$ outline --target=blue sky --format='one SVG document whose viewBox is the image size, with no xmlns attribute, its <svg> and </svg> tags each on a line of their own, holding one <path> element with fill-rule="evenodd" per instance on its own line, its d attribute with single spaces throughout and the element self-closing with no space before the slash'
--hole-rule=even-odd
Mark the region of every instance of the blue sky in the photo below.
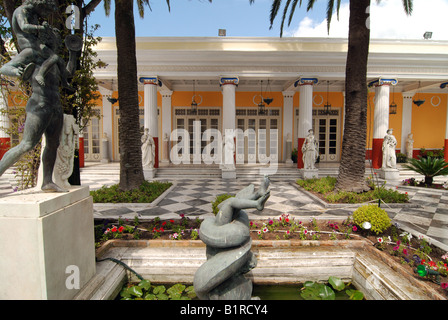
<svg viewBox="0 0 448 320">
<path fill-rule="evenodd" d="M 248 0 L 213 0 L 212 4 L 205 0 L 170 0 L 171 9 L 169 13 L 165 0 L 150 0 L 152 12 L 147 6 L 144 19 L 140 18 L 137 13 L 135 17 L 136 25 L 136 36 L 218 36 L 218 29 L 226 29 L 227 36 L 244 37 L 279 37 L 279 16 L 276 20 L 276 25 L 270 30 L 269 16 L 271 4 L 271 0 L 255 0 L 254 4 L 250 5 Z M 102 4 L 100 4 L 90 18 L 90 23 L 97 23 L 101 25 L 101 29 L 97 32 L 97 36 L 114 36 L 114 16 L 112 11 L 110 17 L 105 17 Z M 314 11 L 308 14 L 311 17 L 324 18 L 326 1 L 320 0 Z M 306 9 L 302 7 L 302 10 L 296 10 L 295 21 L 298 22 L 306 16 Z"/>
<path fill-rule="evenodd" d="M 226 29 L 227 37 L 279 37 L 281 10 L 272 29 L 270 29 L 269 16 L 272 0 L 255 0 L 254 4 L 250 5 L 248 0 L 213 0 L 212 4 L 205 0 L 171 0 L 171 11 L 169 12 L 165 0 L 150 0 L 152 11 L 146 7 L 144 20 L 140 18 L 136 12 L 136 36 L 175 36 L 184 37 L 188 36 L 209 37 L 218 36 L 218 29 Z M 404 13 L 401 0 L 383 0 L 379 3 L 375 0 L 371 0 L 371 38 L 406 39 L 423 39 L 423 33 L 427 31 L 433 32 L 433 40 L 448 40 L 446 16 L 448 9 L 448 0 L 414 0 L 414 13 L 409 17 Z M 314 9 L 309 12 L 305 11 L 307 0 L 303 0 L 302 8 L 297 8 L 291 27 L 284 29 L 284 37 L 292 36 L 299 37 L 347 37 L 349 12 L 347 0 L 342 1 L 339 21 L 334 14 L 329 34 L 327 34 L 325 15 L 327 0 L 316 1 Z M 96 23 L 102 25 L 95 35 L 106 37 L 114 37 L 114 13 L 106 17 L 101 3 L 90 17 L 90 23 Z"/>
</svg>

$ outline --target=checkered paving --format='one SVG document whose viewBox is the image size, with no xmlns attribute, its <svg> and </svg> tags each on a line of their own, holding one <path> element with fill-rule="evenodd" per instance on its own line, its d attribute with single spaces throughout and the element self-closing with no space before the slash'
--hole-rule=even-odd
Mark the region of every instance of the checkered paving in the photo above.
<svg viewBox="0 0 448 320">
<path fill-rule="evenodd" d="M 244 188 L 253 183 L 256 189 L 259 187 L 260 181 L 252 182 L 251 180 L 239 179 L 230 181 L 220 180 L 186 179 L 177 181 L 170 192 L 159 202 L 154 206 L 149 205 L 138 207 L 128 211 L 104 206 L 102 209 L 97 207 L 95 213 L 97 217 L 103 216 L 109 216 L 115 213 L 119 212 L 127 217 L 133 214 L 143 218 L 147 218 L 164 215 L 178 218 L 181 213 L 189 217 L 212 216 L 212 203 L 218 195 L 225 194 L 230 194 L 234 195 Z M 323 214 L 325 211 L 321 205 L 312 198 L 297 190 L 290 182 L 280 181 L 271 181 L 270 185 L 271 195 L 264 208 L 261 212 L 255 209 L 251 209 L 247 210 L 250 217 L 254 218 L 279 216 L 283 214 L 289 214 L 292 216 L 301 216 L 305 215 L 316 216 Z"/>
<path fill-rule="evenodd" d="M 94 218 L 110 218 L 115 219 L 119 217 L 133 219 L 136 215 L 143 219 L 150 219 L 157 217 L 164 219 L 174 219 L 179 218 L 181 214 L 191 218 L 200 217 L 201 219 L 213 215 L 211 204 L 217 195 L 226 193 L 235 194 L 253 182 L 257 189 L 261 180 L 243 179 L 230 180 L 214 179 L 190 179 L 176 179 L 173 186 L 163 199 L 158 199 L 155 204 L 94 204 Z M 403 227 L 433 239 L 443 246 L 448 247 L 448 191 L 410 187 L 398 185 L 398 189 L 409 194 L 412 204 L 390 208 L 386 205 L 382 205 L 394 221 Z M 247 210 L 250 219 L 263 219 L 269 217 L 276 217 L 282 214 L 289 214 L 296 217 L 345 217 L 353 212 L 355 208 L 350 206 L 339 208 L 325 206 L 307 193 L 298 190 L 294 185 L 294 179 L 287 180 L 283 179 L 277 180 L 273 178 L 270 185 L 271 195 L 266 204 L 264 210 L 260 212 L 255 209 Z M 105 185 L 111 185 L 119 182 L 118 174 L 96 174 L 90 171 L 87 175 L 81 172 L 82 185 L 89 186 L 91 190 L 97 189 Z M 13 174 L 8 170 L 0 179 L 0 198 L 14 192 L 13 188 L 16 184 Z M 397 186 L 388 183 L 389 187 L 395 188 Z"/>
</svg>

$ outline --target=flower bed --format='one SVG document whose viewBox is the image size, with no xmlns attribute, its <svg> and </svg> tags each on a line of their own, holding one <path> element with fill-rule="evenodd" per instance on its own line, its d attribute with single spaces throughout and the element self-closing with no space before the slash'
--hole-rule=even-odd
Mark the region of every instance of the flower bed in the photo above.
<svg viewBox="0 0 448 320">
<path fill-rule="evenodd" d="M 413 273 L 423 281 L 427 281 L 433 288 L 448 298 L 448 271 L 447 267 L 448 259 L 448 253 L 433 245 L 424 237 L 414 237 L 410 234 L 401 230 L 398 224 L 392 225 L 382 233 L 376 234 L 370 230 L 366 230 L 356 224 L 349 218 L 345 220 L 319 220 L 314 218 L 304 221 L 285 215 L 279 217 L 250 222 L 251 238 L 258 241 L 263 240 L 298 240 L 341 241 L 365 239 L 370 242 L 373 247 L 386 253 L 394 260 L 402 264 L 411 274 Z M 137 240 L 169 240 L 173 241 L 186 240 L 199 240 L 199 230 L 202 219 L 191 219 L 181 215 L 181 220 L 162 220 L 158 218 L 144 222 L 138 220 L 130 221 L 120 219 L 114 222 L 104 221 L 96 224 L 95 231 L 97 246 L 110 239 Z M 439 276 L 430 275 L 434 271 L 438 272 Z M 418 267 L 422 270 L 419 274 L 415 273 Z"/>
<path fill-rule="evenodd" d="M 374 177 L 368 177 L 366 183 L 370 188 L 372 190 L 361 193 L 341 191 L 337 192 L 335 191 L 335 187 L 337 179 L 333 177 L 328 177 L 316 179 L 308 179 L 302 180 L 300 179 L 296 181 L 297 185 L 309 192 L 315 195 L 324 201 L 330 203 L 364 203 L 380 199 L 387 203 L 405 203 L 409 202 L 409 197 L 407 193 L 402 193 L 396 190 L 393 190 L 385 187 L 385 183 L 380 186 L 375 182 L 376 172 Z"/>
</svg>

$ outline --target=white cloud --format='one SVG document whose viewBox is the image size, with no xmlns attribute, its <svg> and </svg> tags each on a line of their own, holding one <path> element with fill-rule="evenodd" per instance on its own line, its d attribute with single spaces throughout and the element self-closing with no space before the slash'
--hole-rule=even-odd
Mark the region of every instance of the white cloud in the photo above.
<svg viewBox="0 0 448 320">
<path fill-rule="evenodd" d="M 447 21 L 446 14 L 448 11 L 448 0 L 414 0 L 414 6 L 412 15 L 408 16 L 405 14 L 401 0 L 383 0 L 378 4 L 373 0 L 370 10 L 371 38 L 404 39 L 423 39 L 423 34 L 427 31 L 432 32 L 432 40 L 448 40 Z M 336 14 L 333 16 L 330 28 L 330 34 L 327 33 L 327 23 L 326 19 L 318 21 L 305 17 L 299 24 L 295 31 L 287 33 L 288 36 L 301 37 L 337 37 L 346 38 L 348 35 L 349 11 L 349 5 L 346 3 L 341 5 L 338 21 Z"/>
</svg>

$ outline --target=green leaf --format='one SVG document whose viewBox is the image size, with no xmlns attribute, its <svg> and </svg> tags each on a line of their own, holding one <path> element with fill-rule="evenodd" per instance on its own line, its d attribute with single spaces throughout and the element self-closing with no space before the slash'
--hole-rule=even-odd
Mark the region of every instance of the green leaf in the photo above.
<svg viewBox="0 0 448 320">
<path fill-rule="evenodd" d="M 143 294 L 142 289 L 140 287 L 136 286 L 133 286 L 128 289 L 130 294 L 137 297 L 141 297 Z"/>
<path fill-rule="evenodd" d="M 340 278 L 332 276 L 330 276 L 328 280 L 328 281 L 334 290 L 340 291 L 344 289 L 345 288 L 345 284 L 344 283 Z"/>
<path fill-rule="evenodd" d="M 322 299 L 323 300 L 335 300 L 335 294 L 333 290 L 328 286 L 324 285 L 321 285 L 319 289 L 319 295 Z"/>
<path fill-rule="evenodd" d="M 158 294 L 156 296 L 158 300 L 168 300 L 169 298 L 166 294 L 162 293 Z"/>
<path fill-rule="evenodd" d="M 154 287 L 153 292 L 155 295 L 162 294 L 166 291 L 166 290 L 165 286 L 162 285 Z"/>
<path fill-rule="evenodd" d="M 350 300 L 362 300 L 364 299 L 364 295 L 361 291 L 357 290 L 353 290 L 349 289 L 347 290 L 346 291 L 347 296 L 348 295 Z"/>
<path fill-rule="evenodd" d="M 150 294 L 146 294 L 144 298 L 146 300 L 156 300 L 156 296 L 154 294 L 148 293 Z"/>
<path fill-rule="evenodd" d="M 182 284 L 175 284 L 167 290 L 167 292 L 170 296 L 174 294 L 178 294 L 181 295 L 184 290 L 185 290 L 186 286 Z"/>
<path fill-rule="evenodd" d="M 196 298 L 196 294 L 194 288 L 194 286 L 190 286 L 186 288 L 185 291 L 187 294 L 188 298 L 192 299 Z"/>
<path fill-rule="evenodd" d="M 150 290 L 151 286 L 151 284 L 149 280 L 142 280 L 138 285 L 138 286 L 147 291 Z"/>
<path fill-rule="evenodd" d="M 305 300 L 321 300 L 321 298 L 317 289 L 313 287 L 306 287 L 308 288 L 304 288 L 300 293 L 301 297 Z"/>
</svg>

